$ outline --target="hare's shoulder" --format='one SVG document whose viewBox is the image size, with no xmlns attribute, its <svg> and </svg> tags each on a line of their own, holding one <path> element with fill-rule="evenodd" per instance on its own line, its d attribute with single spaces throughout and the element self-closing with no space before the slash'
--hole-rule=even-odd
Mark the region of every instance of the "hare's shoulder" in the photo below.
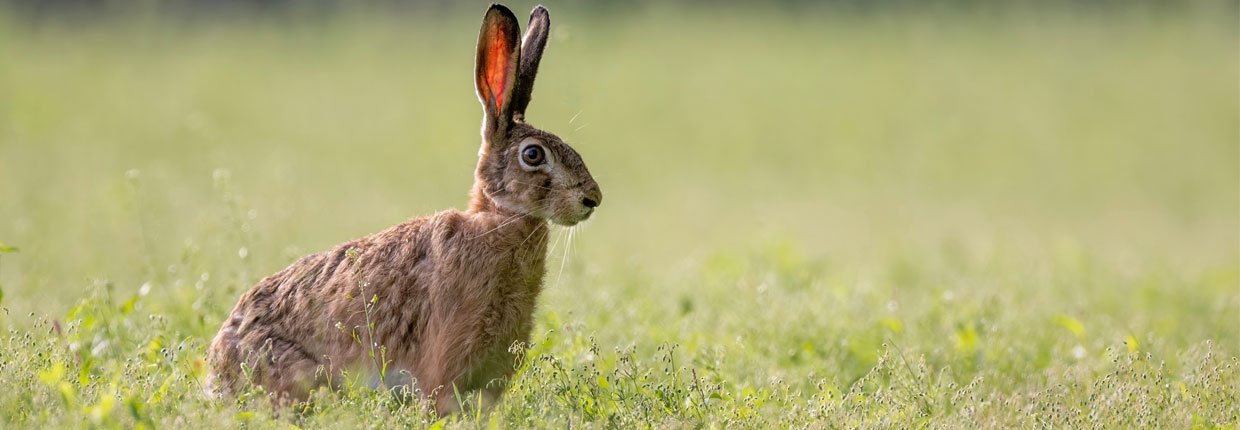
<svg viewBox="0 0 1240 430">
<path fill-rule="evenodd" d="M 415 252 L 429 253 L 431 259 L 440 259 L 462 254 L 477 258 L 484 258 L 489 254 L 506 252 L 521 242 L 529 242 L 532 230 L 545 230 L 545 222 L 526 215 L 485 212 L 466 212 L 450 209 L 427 216 L 410 220 L 373 235 L 371 241 L 389 248 L 398 243 Z"/>
<path fill-rule="evenodd" d="M 279 271 L 260 280 L 241 298 L 241 302 L 265 302 L 282 291 L 307 291 L 336 288 L 358 280 L 359 275 L 368 278 L 381 278 L 410 273 L 411 265 L 417 265 L 434 258 L 434 248 L 443 247 L 445 242 L 450 242 L 464 230 L 469 230 L 469 216 L 461 211 L 447 210 L 428 216 L 411 219 L 370 235 L 340 243 L 327 250 L 303 256 Z"/>
</svg>

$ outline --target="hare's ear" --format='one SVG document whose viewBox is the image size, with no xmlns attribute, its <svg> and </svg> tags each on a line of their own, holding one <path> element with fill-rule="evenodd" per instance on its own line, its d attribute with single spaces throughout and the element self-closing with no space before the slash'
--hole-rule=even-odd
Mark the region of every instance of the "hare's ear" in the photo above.
<svg viewBox="0 0 1240 430">
<path fill-rule="evenodd" d="M 487 11 L 481 26 L 477 48 L 475 70 L 475 83 L 477 94 L 484 110 L 484 135 L 494 143 L 501 143 L 494 140 L 503 138 L 512 119 L 510 105 L 515 84 L 520 52 L 519 31 L 519 24 L 511 11 L 502 5 L 494 4 Z"/>
<path fill-rule="evenodd" d="M 512 109 L 514 120 L 523 121 L 526 109 L 531 99 L 535 79 L 541 58 L 548 39 L 550 22 L 548 10 L 539 4 L 532 10 L 527 30 L 522 42 L 522 49 L 512 104 Z"/>
</svg>

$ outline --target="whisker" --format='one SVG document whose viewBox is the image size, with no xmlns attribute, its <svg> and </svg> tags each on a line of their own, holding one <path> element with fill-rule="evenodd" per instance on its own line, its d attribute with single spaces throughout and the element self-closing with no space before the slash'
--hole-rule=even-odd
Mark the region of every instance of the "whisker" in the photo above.
<svg viewBox="0 0 1240 430">
<path fill-rule="evenodd" d="M 519 248 L 525 244 L 539 229 L 533 229 L 520 244 L 516 247 Z M 550 232 L 550 228 L 543 228 L 543 239 Z"/>
<path fill-rule="evenodd" d="M 539 240 L 544 240 L 551 231 L 551 227 L 543 227 L 543 235 Z M 523 246 L 529 239 L 533 237 L 534 232 L 539 230 L 535 229 L 517 246 L 519 247 Z M 546 210 L 551 208 L 551 203 L 549 202 L 541 207 L 540 210 Z M 559 210 L 552 213 L 550 218 L 553 218 L 559 214 Z"/>
<path fill-rule="evenodd" d="M 517 220 L 526 214 L 516 214 L 507 218 L 501 222 L 498 226 L 478 235 L 471 238 L 472 239 L 476 239 L 498 230 L 503 227 Z"/>
<path fill-rule="evenodd" d="M 529 215 L 525 213 L 518 213 L 504 219 L 499 225 L 485 232 L 478 234 L 470 239 L 476 239 L 498 230 L 520 219 L 521 217 Z M 534 212 L 541 212 L 551 208 L 552 202 L 547 202 L 537 208 Z M 526 239 L 528 240 L 528 235 Z"/>
<path fill-rule="evenodd" d="M 568 237 L 566 242 L 565 247 L 561 260 L 560 268 L 557 276 L 555 288 L 558 289 L 563 277 L 563 273 L 576 230 L 575 226 L 567 229 L 567 233 Z"/>
<path fill-rule="evenodd" d="M 540 185 L 526 182 L 517 180 L 513 180 L 513 182 L 524 185 L 543 189 L 548 190 L 554 190 L 553 188 Z"/>
<path fill-rule="evenodd" d="M 562 239 L 564 239 L 567 233 L 562 229 L 557 229 L 555 238 L 551 244 L 548 248 L 547 253 L 549 255 L 554 255 L 556 250 L 557 250 Z"/>
</svg>

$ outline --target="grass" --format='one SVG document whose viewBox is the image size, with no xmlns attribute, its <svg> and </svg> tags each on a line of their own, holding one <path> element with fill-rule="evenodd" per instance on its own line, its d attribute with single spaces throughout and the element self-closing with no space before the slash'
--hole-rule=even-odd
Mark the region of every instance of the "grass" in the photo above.
<svg viewBox="0 0 1240 430">
<path fill-rule="evenodd" d="M 604 189 L 605 203 L 591 223 L 557 240 L 527 359 L 500 407 L 439 422 L 416 404 L 365 388 L 323 393 L 300 412 L 278 415 L 254 392 L 240 402 L 209 402 L 200 394 L 204 348 L 242 290 L 296 258 L 418 215 L 465 204 L 476 150 L 479 115 L 469 76 L 478 19 L 471 10 L 434 17 L 346 12 L 333 18 L 175 23 L 143 15 L 85 25 L 0 19 L 0 243 L 0 387 L 0 427 L 480 427 L 1167 427 L 1234 428 L 1240 421 L 1240 88 L 1235 9 L 1093 11 L 1045 9 L 979 11 L 689 10 L 650 6 L 603 16 L 550 4 L 557 19 L 529 118 L 576 145 Z"/>
</svg>

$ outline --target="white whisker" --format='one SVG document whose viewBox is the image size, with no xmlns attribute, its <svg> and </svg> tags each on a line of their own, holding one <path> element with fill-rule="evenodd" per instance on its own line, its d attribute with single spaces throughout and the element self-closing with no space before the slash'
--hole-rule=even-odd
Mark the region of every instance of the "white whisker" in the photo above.
<svg viewBox="0 0 1240 430">
<path fill-rule="evenodd" d="M 564 229 L 556 229 L 556 235 L 549 247 L 548 246 L 547 253 L 549 255 L 555 255 L 556 251 L 557 250 L 562 239 L 566 238 L 566 234 Z"/>
<path fill-rule="evenodd" d="M 471 238 L 472 239 L 476 239 L 498 230 L 503 227 L 517 220 L 526 214 L 516 214 L 509 217 L 502 221 L 499 225 L 494 228 L 487 231 Z"/>
<path fill-rule="evenodd" d="M 516 247 L 519 248 L 525 244 L 539 229 L 533 229 L 522 242 Z M 550 229 L 548 227 L 543 229 L 543 239 L 549 233 Z"/>
<path fill-rule="evenodd" d="M 540 185 L 526 182 L 517 180 L 512 181 L 523 185 L 544 189 L 547 190 L 553 190 L 553 188 Z"/>
<path fill-rule="evenodd" d="M 576 229 L 576 226 L 567 228 L 567 238 L 564 251 L 561 259 L 559 272 L 557 275 L 556 283 L 555 287 L 558 289 L 563 277 L 563 273 Z"/>
</svg>

